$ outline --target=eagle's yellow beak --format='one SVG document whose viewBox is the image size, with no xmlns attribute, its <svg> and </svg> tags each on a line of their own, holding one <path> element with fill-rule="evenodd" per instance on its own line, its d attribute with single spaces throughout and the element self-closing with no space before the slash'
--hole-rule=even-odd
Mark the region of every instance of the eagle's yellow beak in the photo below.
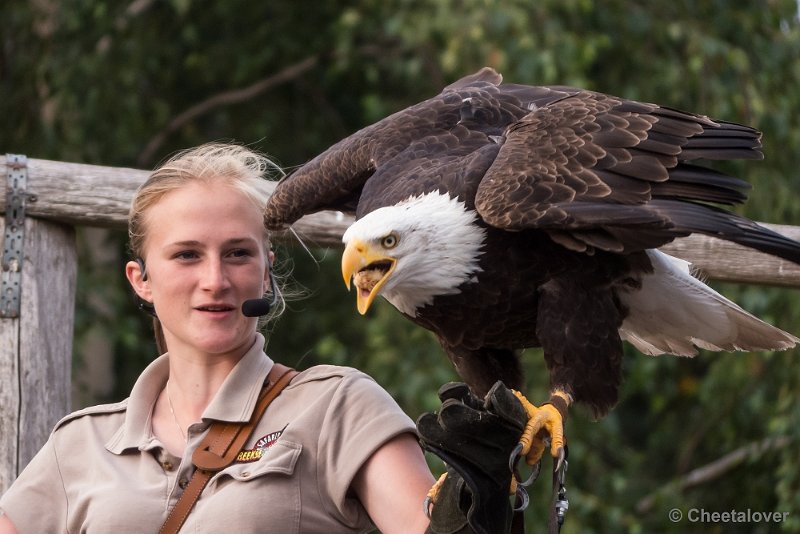
<svg viewBox="0 0 800 534">
<path fill-rule="evenodd" d="M 360 314 L 365 314 L 385 283 L 394 271 L 396 264 L 396 260 L 360 240 L 355 239 L 348 242 L 342 257 L 342 272 L 345 283 L 349 291 L 352 278 L 357 290 L 357 308 Z"/>
</svg>

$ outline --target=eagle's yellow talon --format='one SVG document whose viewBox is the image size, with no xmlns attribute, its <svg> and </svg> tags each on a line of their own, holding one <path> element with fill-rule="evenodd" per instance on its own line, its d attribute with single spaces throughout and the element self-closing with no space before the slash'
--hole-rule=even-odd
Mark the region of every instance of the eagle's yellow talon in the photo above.
<svg viewBox="0 0 800 534">
<path fill-rule="evenodd" d="M 435 504 L 442 486 L 448 474 L 445 471 L 428 491 L 423 503 L 423 510 L 426 516 L 430 519 L 431 517 L 431 507 Z"/>
<path fill-rule="evenodd" d="M 540 407 L 536 407 L 518 391 L 512 390 L 514 394 L 519 400 L 528 415 L 528 420 L 520 440 L 522 447 L 521 455 L 525 456 L 527 465 L 535 465 L 540 461 L 544 453 L 545 447 L 544 439 L 540 435 L 541 431 L 545 431 L 550 437 L 550 454 L 555 458 L 560 458 L 565 445 L 563 420 L 560 411 L 550 404 L 546 404 Z"/>
<path fill-rule="evenodd" d="M 544 452 L 545 446 L 544 440 L 540 439 L 536 439 L 532 443 L 528 452 L 525 456 L 526 462 L 529 465 L 534 465 L 540 461 L 542 456 Z"/>
<path fill-rule="evenodd" d="M 445 471 L 439 478 L 429 490 L 427 494 L 427 498 L 431 503 L 435 504 L 438 497 L 439 492 L 448 474 Z"/>
</svg>

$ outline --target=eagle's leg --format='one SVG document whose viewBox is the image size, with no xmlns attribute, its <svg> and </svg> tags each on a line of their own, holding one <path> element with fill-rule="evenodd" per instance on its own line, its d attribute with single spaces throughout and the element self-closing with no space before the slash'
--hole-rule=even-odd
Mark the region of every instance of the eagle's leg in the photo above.
<svg viewBox="0 0 800 534">
<path fill-rule="evenodd" d="M 525 456 L 527 465 L 536 465 L 541 459 L 546 448 L 546 441 L 549 437 L 550 445 L 550 455 L 557 459 L 556 469 L 560 468 L 565 455 L 566 438 L 564 432 L 564 421 L 566 417 L 568 408 L 572 401 L 571 395 L 562 389 L 554 389 L 548 402 L 539 407 L 535 406 L 517 390 L 513 392 L 520 401 L 528 415 L 528 421 L 521 437 L 518 448 L 520 456 Z"/>
<path fill-rule="evenodd" d="M 566 276 L 552 279 L 540 287 L 537 315 L 536 335 L 543 349 L 545 360 L 550 374 L 551 396 L 549 402 L 534 411 L 529 409 L 532 427 L 530 439 L 535 440 L 527 452 L 527 461 L 535 463 L 544 454 L 545 444 L 536 435 L 543 431 L 550 434 L 550 454 L 557 459 L 565 452 L 564 423 L 569 406 L 575 401 L 587 403 L 598 416 L 603 415 L 616 403 L 621 380 L 622 346 L 619 331 L 623 321 L 624 312 L 613 290 L 613 279 L 616 275 L 612 269 L 606 284 L 586 284 L 585 276 Z M 598 253 L 592 258 L 608 262 L 621 261 L 612 256 L 604 256 Z M 561 467 L 561 462 L 557 462 L 557 468 Z"/>
</svg>

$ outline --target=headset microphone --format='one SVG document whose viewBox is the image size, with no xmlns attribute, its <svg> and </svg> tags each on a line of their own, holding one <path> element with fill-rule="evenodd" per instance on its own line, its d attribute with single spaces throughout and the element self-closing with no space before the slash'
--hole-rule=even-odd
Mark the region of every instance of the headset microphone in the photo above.
<svg viewBox="0 0 800 534">
<path fill-rule="evenodd" d="M 271 309 L 272 299 L 262 298 L 252 299 L 244 301 L 242 305 L 242 312 L 244 316 L 251 317 L 257 317 L 267 315 Z"/>
</svg>

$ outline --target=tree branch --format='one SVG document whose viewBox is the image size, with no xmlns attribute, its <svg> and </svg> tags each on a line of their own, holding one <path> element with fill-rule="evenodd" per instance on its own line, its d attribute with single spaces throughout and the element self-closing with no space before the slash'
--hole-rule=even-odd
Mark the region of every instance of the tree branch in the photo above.
<svg viewBox="0 0 800 534">
<path fill-rule="evenodd" d="M 671 493 L 681 492 L 714 480 L 722 476 L 737 467 L 749 457 L 758 456 L 784 448 L 791 443 L 791 438 L 784 436 L 766 439 L 743 446 L 706 465 L 693 470 L 684 476 L 670 482 L 640 500 L 637 504 L 636 509 L 639 514 L 644 514 L 649 512 L 661 496 Z"/>
<path fill-rule="evenodd" d="M 157 134 L 149 141 L 139 156 L 137 162 L 139 166 L 146 167 L 150 164 L 154 155 L 164 143 L 168 136 L 196 118 L 220 107 L 243 102 L 253 98 L 269 89 L 298 77 L 318 64 L 318 56 L 312 56 L 300 62 L 285 68 L 278 73 L 258 81 L 247 87 L 225 91 L 214 95 L 192 106 L 175 117 Z"/>
</svg>

